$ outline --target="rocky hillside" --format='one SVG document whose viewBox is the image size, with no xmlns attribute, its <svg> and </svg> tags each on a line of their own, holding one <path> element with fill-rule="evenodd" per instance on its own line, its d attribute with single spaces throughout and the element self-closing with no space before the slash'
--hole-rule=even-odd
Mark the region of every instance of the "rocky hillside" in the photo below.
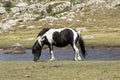
<svg viewBox="0 0 120 80">
<path fill-rule="evenodd" d="M 120 0 L 1 0 L 0 3 L 0 33 L 2 33 L 10 30 L 19 29 L 23 29 L 27 28 L 28 29 L 48 27 L 75 27 L 73 28 L 80 27 L 86 27 L 90 28 L 91 27 L 100 28 L 102 25 L 103 29 L 105 27 L 110 27 L 111 31 L 112 30 L 114 26 L 114 29 L 120 29 L 120 28 L 117 27 L 120 27 Z"/>
</svg>

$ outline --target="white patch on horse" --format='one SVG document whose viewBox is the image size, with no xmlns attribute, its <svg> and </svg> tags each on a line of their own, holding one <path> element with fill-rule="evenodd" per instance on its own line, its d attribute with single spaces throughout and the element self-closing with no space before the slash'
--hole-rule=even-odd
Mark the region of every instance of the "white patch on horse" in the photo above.
<svg viewBox="0 0 120 80">
<path fill-rule="evenodd" d="M 79 54 L 79 50 L 74 43 L 73 48 L 75 49 L 75 53 L 74 60 L 81 60 L 81 58 Z"/>
<path fill-rule="evenodd" d="M 45 39 L 43 37 L 39 36 L 38 36 L 36 40 L 38 40 L 39 44 L 42 45 L 42 43 L 41 42 Z"/>
<path fill-rule="evenodd" d="M 76 31 L 72 30 L 74 29 L 68 28 L 73 32 L 74 38 L 74 42 L 78 36 L 78 31 L 76 34 Z"/>
<path fill-rule="evenodd" d="M 54 61 L 55 59 L 53 50 L 51 50 L 50 53 L 50 61 Z"/>
</svg>

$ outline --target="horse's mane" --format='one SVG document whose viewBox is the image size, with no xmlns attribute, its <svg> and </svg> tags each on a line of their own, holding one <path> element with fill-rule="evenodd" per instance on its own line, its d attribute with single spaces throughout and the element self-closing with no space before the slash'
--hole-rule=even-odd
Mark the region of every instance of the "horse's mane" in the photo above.
<svg viewBox="0 0 120 80">
<path fill-rule="evenodd" d="M 50 28 L 43 28 L 37 36 L 37 37 L 40 36 L 41 36 L 47 32 Z"/>
</svg>

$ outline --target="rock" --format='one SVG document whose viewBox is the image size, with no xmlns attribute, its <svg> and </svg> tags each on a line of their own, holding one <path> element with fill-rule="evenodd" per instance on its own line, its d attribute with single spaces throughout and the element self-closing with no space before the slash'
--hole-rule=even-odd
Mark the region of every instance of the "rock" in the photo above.
<svg viewBox="0 0 120 80">
<path fill-rule="evenodd" d="M 68 18 L 64 16 L 59 18 L 62 20 L 66 20 Z"/>
<path fill-rule="evenodd" d="M 106 1 L 104 0 L 90 0 L 86 2 L 86 5 L 97 4 L 104 3 Z"/>
<path fill-rule="evenodd" d="M 83 36 L 83 39 L 94 39 L 95 37 L 91 35 L 87 35 Z"/>
<path fill-rule="evenodd" d="M 35 4 L 31 4 L 29 7 L 29 9 L 35 9 L 36 7 L 36 5 Z"/>
<path fill-rule="evenodd" d="M 0 14 L 4 14 L 6 11 L 4 7 L 0 7 Z"/>
<path fill-rule="evenodd" d="M 50 22 L 53 22 L 54 20 L 58 20 L 58 18 L 50 16 L 47 16 L 45 19 Z"/>
<path fill-rule="evenodd" d="M 28 4 L 26 2 L 22 2 L 17 4 L 16 3 L 16 7 L 18 7 L 20 12 L 26 12 L 28 9 Z"/>
<path fill-rule="evenodd" d="M 10 28 L 11 26 L 10 27 L 9 23 L 3 23 L 0 27 L 2 30 L 6 30 Z"/>
<path fill-rule="evenodd" d="M 80 12 L 80 16 L 85 16 L 85 12 Z"/>
<path fill-rule="evenodd" d="M 65 21 L 71 22 L 74 20 L 70 18 Z"/>
<path fill-rule="evenodd" d="M 32 77 L 29 75 L 25 75 L 25 77 Z"/>
<path fill-rule="evenodd" d="M 29 38 L 26 40 L 30 40 L 28 41 L 34 40 L 34 38 Z"/>
<path fill-rule="evenodd" d="M 44 6 L 43 4 L 39 3 L 34 3 L 36 4 L 31 4 L 29 7 L 30 9 L 41 8 Z"/>
<path fill-rule="evenodd" d="M 68 12 L 68 15 L 65 15 L 70 18 L 74 18 L 75 16 L 75 12 L 70 12 L 69 14 Z"/>
<path fill-rule="evenodd" d="M 107 8 L 115 8 L 115 6 L 120 5 L 120 1 L 119 0 L 115 0 L 109 4 L 106 5 Z"/>
<path fill-rule="evenodd" d="M 25 13 L 23 16 L 23 22 L 30 21 L 28 20 L 33 20 L 33 15 L 28 13 Z"/>
<path fill-rule="evenodd" d="M 29 5 L 25 2 L 22 2 L 15 5 L 18 7 L 27 7 Z"/>
<path fill-rule="evenodd" d="M 40 8 L 44 5 L 40 3 L 36 3 L 35 6 L 36 8 Z"/>
<path fill-rule="evenodd" d="M 17 7 L 13 7 L 12 9 L 11 7 L 11 12 L 14 13 L 16 13 L 20 11 L 21 10 Z"/>
<path fill-rule="evenodd" d="M 36 28 L 36 26 L 27 26 L 27 29 L 32 29 Z"/>
<path fill-rule="evenodd" d="M 2 30 L 7 30 L 13 26 L 15 26 L 17 22 L 17 20 L 8 20 L 4 22 L 3 22 L 1 26 L 0 27 Z"/>
<path fill-rule="evenodd" d="M 18 54 L 25 53 L 25 48 L 23 46 L 18 43 L 15 44 L 9 49 L 5 51 L 5 54 Z"/>
<path fill-rule="evenodd" d="M 19 25 L 19 28 L 21 28 L 25 27 L 25 25 Z"/>
<path fill-rule="evenodd" d="M 83 2 L 82 4 L 78 4 L 72 7 L 71 11 L 74 11 L 78 9 L 81 10 L 85 5 Z"/>
<path fill-rule="evenodd" d="M 83 32 L 88 31 L 85 27 L 79 27 L 81 28 L 77 28 L 75 29 L 79 32 Z"/>
<path fill-rule="evenodd" d="M 53 8 L 53 12 L 58 12 L 62 11 L 66 8 L 69 8 L 70 6 L 70 2 L 68 1 L 62 1 L 64 2 L 60 4 Z M 56 3 L 61 3 L 59 1 L 57 2 L 56 0 Z M 53 4 L 55 4 L 54 2 Z"/>
<path fill-rule="evenodd" d="M 17 21 L 18 20 L 9 20 L 8 23 L 9 24 L 12 26 L 16 25 Z"/>
</svg>

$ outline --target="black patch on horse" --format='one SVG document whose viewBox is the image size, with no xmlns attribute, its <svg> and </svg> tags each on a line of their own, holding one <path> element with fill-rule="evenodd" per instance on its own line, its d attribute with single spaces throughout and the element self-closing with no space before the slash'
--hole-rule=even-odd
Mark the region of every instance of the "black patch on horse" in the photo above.
<svg viewBox="0 0 120 80">
<path fill-rule="evenodd" d="M 39 37 L 37 36 L 42 36 L 44 34 L 49 30 L 51 29 L 49 28 L 45 28 L 41 30 L 41 32 L 36 36 Z"/>
<path fill-rule="evenodd" d="M 44 38 L 43 45 L 45 44 L 48 45 L 50 45 L 50 44 L 47 38 L 45 37 L 47 36 L 44 36 L 45 40 Z"/>
<path fill-rule="evenodd" d="M 73 37 L 73 33 L 70 29 L 66 29 L 60 32 L 57 32 L 57 31 L 53 33 L 53 35 L 54 45 L 58 47 L 62 47 L 67 46 L 70 42 L 72 45 L 73 39 L 72 35 Z"/>
</svg>

